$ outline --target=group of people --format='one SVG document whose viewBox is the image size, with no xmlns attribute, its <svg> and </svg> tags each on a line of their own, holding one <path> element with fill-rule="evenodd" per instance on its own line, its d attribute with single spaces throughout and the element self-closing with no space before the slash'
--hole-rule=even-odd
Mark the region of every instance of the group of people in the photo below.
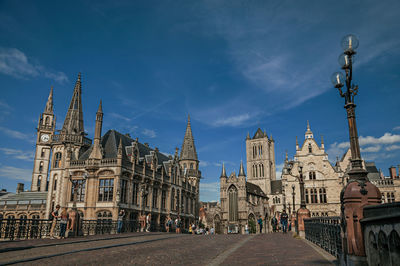
<svg viewBox="0 0 400 266">
<path fill-rule="evenodd" d="M 72 231 L 72 224 L 70 221 L 68 210 L 65 206 L 61 212 L 60 211 L 60 205 L 57 205 L 55 210 L 51 213 L 50 218 L 52 221 L 50 232 L 50 238 L 53 239 L 55 238 L 55 230 L 57 223 L 58 220 L 60 224 L 60 233 L 58 237 L 59 238 L 65 238 L 67 228 Z"/>
<path fill-rule="evenodd" d="M 165 227 L 167 232 L 171 232 L 173 229 L 173 225 L 175 228 L 175 233 L 180 234 L 181 232 L 182 225 L 182 221 L 179 216 L 173 221 L 170 216 L 168 216 L 165 223 Z"/>
<path fill-rule="evenodd" d="M 279 232 L 280 226 L 279 228 L 279 223 L 281 224 L 282 231 L 283 233 L 287 233 L 288 230 L 291 231 L 291 223 L 289 223 L 289 230 L 288 227 L 288 223 L 289 217 L 285 210 L 283 210 L 283 211 L 279 218 L 280 218 L 279 222 L 278 221 L 278 220 L 275 215 L 271 220 L 271 225 L 274 233 L 275 232 Z"/>
</svg>

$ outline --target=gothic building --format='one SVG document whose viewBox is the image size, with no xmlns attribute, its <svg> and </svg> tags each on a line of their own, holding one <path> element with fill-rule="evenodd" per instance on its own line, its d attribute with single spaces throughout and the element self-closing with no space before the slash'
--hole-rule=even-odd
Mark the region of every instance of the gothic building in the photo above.
<svg viewBox="0 0 400 266">
<path fill-rule="evenodd" d="M 95 118 L 95 132 L 93 141 L 87 137 L 84 128 L 81 94 L 81 77 L 79 73 L 73 92 L 72 98 L 61 130 L 56 130 L 56 121 L 53 109 L 53 89 L 51 89 L 44 112 L 40 115 L 37 131 L 37 138 L 31 189 L 33 191 L 47 192 L 47 200 L 45 216 L 47 218 L 55 205 L 59 204 L 63 207 L 72 207 L 74 195 L 71 180 L 75 180 L 81 184 L 76 194 L 77 206 L 78 210 L 85 219 L 111 219 L 116 220 L 119 210 L 123 209 L 127 212 L 126 219 L 137 220 L 140 213 L 152 213 L 153 224 L 156 226 L 163 225 L 167 215 L 174 217 L 180 215 L 185 223 L 193 222 L 198 216 L 199 186 L 201 174 L 189 117 L 180 155 L 177 148 L 174 156 L 166 156 L 156 148 L 152 148 L 147 144 L 140 143 L 138 138 L 134 139 L 127 134 L 122 134 L 115 130 L 109 130 L 102 136 L 103 113 L 101 100 Z"/>
<path fill-rule="evenodd" d="M 264 221 L 268 221 L 269 212 L 267 195 L 264 192 L 259 186 L 246 180 L 246 175 L 243 167 L 243 163 L 241 162 L 238 177 L 234 171 L 227 177 L 224 164 L 220 178 L 220 215 L 214 215 L 219 219 L 218 224 L 223 228 L 216 228 L 216 230 L 226 233 L 245 233 L 245 226 L 247 225 L 251 231 L 256 232 L 257 223 L 257 219 L 261 217 Z M 264 223 L 263 233 L 267 231 L 268 225 Z"/>
</svg>

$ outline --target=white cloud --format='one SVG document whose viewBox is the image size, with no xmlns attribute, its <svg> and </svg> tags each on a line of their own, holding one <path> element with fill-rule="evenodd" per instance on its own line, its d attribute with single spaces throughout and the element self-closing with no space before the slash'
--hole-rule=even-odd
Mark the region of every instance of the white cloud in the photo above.
<svg viewBox="0 0 400 266">
<path fill-rule="evenodd" d="M 200 200 L 203 201 L 217 201 L 219 200 L 220 186 L 219 182 L 207 183 L 200 182 Z"/>
<path fill-rule="evenodd" d="M 397 126 L 393 128 L 393 132 L 394 131 L 400 130 L 400 126 Z"/>
<path fill-rule="evenodd" d="M 400 145 L 392 145 L 385 148 L 386 151 L 390 151 L 399 150 L 400 149 Z"/>
<path fill-rule="evenodd" d="M 280 163 L 282 164 L 276 165 L 276 178 L 279 179 L 281 178 L 282 173 L 282 169 L 284 165 L 284 163 Z"/>
<path fill-rule="evenodd" d="M 360 152 L 377 152 L 381 150 L 381 146 L 370 146 L 368 147 L 359 149 L 362 151 Z"/>
<path fill-rule="evenodd" d="M 68 79 L 65 73 L 57 71 L 52 71 L 39 64 L 32 63 L 25 54 L 21 51 L 15 48 L 4 48 L 0 47 L 0 73 L 22 79 L 24 79 L 41 76 L 54 80 L 59 83 L 68 82 Z"/>
<path fill-rule="evenodd" d="M 17 159 L 28 161 L 32 161 L 34 157 L 34 152 L 32 151 L 28 151 L 30 152 L 25 151 L 8 148 L 0 148 L 0 152 L 1 151 L 6 155 L 10 156 Z"/>
<path fill-rule="evenodd" d="M 206 167 L 209 166 L 209 162 L 205 161 L 200 161 L 199 165 L 202 167 Z"/>
<path fill-rule="evenodd" d="M 245 123 L 253 117 L 249 116 L 251 115 L 247 113 L 246 114 L 242 114 L 228 117 L 222 118 L 219 119 L 213 122 L 213 125 L 217 127 L 224 126 L 231 126 L 236 127 L 234 126 L 239 126 Z"/>
<path fill-rule="evenodd" d="M 111 112 L 109 115 L 114 118 L 120 119 L 126 121 L 126 122 L 130 122 L 131 120 L 131 118 L 126 117 L 120 114 Z"/>
<path fill-rule="evenodd" d="M 150 138 L 155 138 L 156 136 L 156 132 L 154 130 L 148 129 L 144 129 L 142 132 L 142 134 Z"/>
<path fill-rule="evenodd" d="M 365 137 L 361 136 L 359 139 L 360 146 L 372 144 L 370 145 L 379 144 L 391 144 L 395 143 L 400 142 L 400 135 L 393 134 L 389 133 L 385 133 L 382 137 L 377 138 L 370 136 Z"/>
<path fill-rule="evenodd" d="M 2 166 L 4 167 L 0 167 L 0 176 L 12 179 L 15 179 L 27 181 L 31 181 L 32 173 L 32 169 L 28 169 L 18 168 L 10 166 Z"/>
<path fill-rule="evenodd" d="M 31 135 L 26 134 L 15 130 L 9 129 L 4 127 L 0 127 L 0 132 L 2 132 L 7 135 L 13 138 L 20 139 L 27 141 L 31 143 L 35 143 L 35 138 Z"/>
</svg>

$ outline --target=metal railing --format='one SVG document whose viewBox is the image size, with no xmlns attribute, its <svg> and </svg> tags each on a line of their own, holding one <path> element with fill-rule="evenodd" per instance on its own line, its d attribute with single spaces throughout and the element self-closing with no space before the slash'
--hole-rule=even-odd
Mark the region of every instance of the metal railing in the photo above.
<svg viewBox="0 0 400 266">
<path fill-rule="evenodd" d="M 0 240 L 29 239 L 50 237 L 50 231 L 53 221 L 40 219 L 4 219 L 0 221 Z M 82 220 L 81 225 L 81 233 L 84 235 L 111 234 L 117 234 L 118 222 L 111 220 Z M 121 232 L 136 232 L 139 228 L 138 220 L 124 220 Z M 55 237 L 60 235 L 60 223 L 57 221 L 54 233 Z"/>
<path fill-rule="evenodd" d="M 340 228 L 340 217 L 315 217 L 315 218 L 304 219 L 305 229 L 305 238 L 315 244 L 319 246 L 334 256 L 340 258 L 342 251 L 341 226 Z"/>
</svg>

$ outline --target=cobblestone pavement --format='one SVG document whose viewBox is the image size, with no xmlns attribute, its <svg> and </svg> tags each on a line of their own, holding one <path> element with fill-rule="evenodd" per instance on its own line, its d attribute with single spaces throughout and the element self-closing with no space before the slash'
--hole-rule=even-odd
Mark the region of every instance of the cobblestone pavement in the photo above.
<svg viewBox="0 0 400 266">
<path fill-rule="evenodd" d="M 330 264 L 323 256 L 303 240 L 297 239 L 288 234 L 284 235 L 280 233 L 256 235 L 180 235 L 161 233 L 151 233 L 145 234 L 133 233 L 131 234 L 111 235 L 111 240 L 103 240 L 107 235 L 90 237 L 89 240 L 97 240 L 88 242 L 88 238 L 57 240 L 44 239 L 14 242 L 4 242 L 0 244 L 0 264 L 28 258 L 54 254 L 72 252 L 68 254 L 46 257 L 36 260 L 17 264 L 21 265 L 48 265 L 52 264 L 63 265 L 165 265 L 173 264 L 178 265 L 325 265 Z M 75 252 L 78 250 L 103 247 L 117 244 L 126 244 L 121 246 L 95 250 Z M 5 252 L 6 248 L 18 248 L 20 247 L 32 247 L 28 249 Z"/>
</svg>

